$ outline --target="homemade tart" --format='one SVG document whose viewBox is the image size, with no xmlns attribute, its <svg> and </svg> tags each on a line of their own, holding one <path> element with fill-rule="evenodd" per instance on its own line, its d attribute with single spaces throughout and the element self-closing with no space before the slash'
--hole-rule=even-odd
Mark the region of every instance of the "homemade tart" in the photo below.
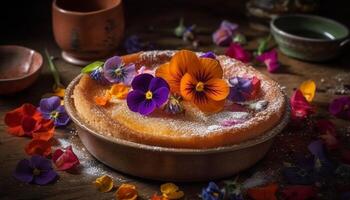
<svg viewBox="0 0 350 200">
<path fill-rule="evenodd" d="M 123 65 L 132 63 L 138 71 L 135 76 L 140 76 L 146 73 L 162 78 L 170 85 L 169 92 L 170 100 L 146 115 L 134 112 L 128 103 L 124 94 L 114 98 L 102 99 L 111 91 L 112 84 L 105 84 L 106 80 L 96 80 L 96 76 L 84 74 L 74 89 L 73 93 L 74 105 L 79 117 L 101 134 L 142 144 L 164 147 L 198 149 L 222 147 L 241 143 L 261 136 L 279 124 L 286 111 L 286 102 L 285 97 L 278 84 L 252 67 L 234 59 L 224 56 L 217 56 L 213 58 L 200 58 L 204 53 L 195 53 L 201 63 L 209 63 L 207 72 L 212 75 L 211 68 L 217 74 L 224 73 L 221 82 L 213 75 L 208 83 L 215 79 L 219 84 L 214 84 L 218 91 L 213 91 L 211 103 L 205 104 L 198 101 L 190 101 L 190 94 L 181 97 L 173 91 L 179 91 L 184 94 L 183 84 L 186 80 L 181 80 L 181 90 L 173 87 L 171 80 L 163 74 L 164 68 L 173 66 L 168 62 L 178 63 L 187 62 L 189 71 L 196 69 L 188 60 L 187 54 L 193 53 L 182 49 L 182 51 L 154 51 L 137 53 L 121 57 Z M 231 82 L 232 77 L 249 79 L 250 83 L 258 80 L 255 90 L 249 93 L 247 98 L 235 101 L 220 98 L 215 92 L 228 96 L 227 91 L 232 88 Z M 167 107 L 171 100 L 181 108 L 169 113 Z M 198 81 L 194 91 L 200 92 L 205 90 L 206 84 Z M 145 100 L 152 98 L 152 93 L 145 93 Z M 177 61 L 173 58 L 176 53 L 178 57 L 185 56 Z M 222 68 L 221 72 L 216 65 L 215 61 Z M 227 87 L 220 88 L 224 81 Z M 128 88 L 129 95 L 133 88 Z M 103 67 L 94 69 L 101 71 Z M 107 101 L 101 104 L 101 99 Z M 168 76 L 175 75 L 169 72 Z M 198 72 L 198 76 L 203 75 Z"/>
</svg>

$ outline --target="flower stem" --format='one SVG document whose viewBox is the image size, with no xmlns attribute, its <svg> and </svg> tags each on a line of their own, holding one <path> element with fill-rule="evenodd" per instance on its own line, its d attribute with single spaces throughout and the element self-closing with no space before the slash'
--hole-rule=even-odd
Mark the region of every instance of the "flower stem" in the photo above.
<svg viewBox="0 0 350 200">
<path fill-rule="evenodd" d="M 53 59 L 50 55 L 47 49 L 45 49 L 45 54 L 48 61 L 50 70 L 53 76 L 55 83 L 54 88 L 63 87 L 64 87 L 62 83 L 61 85 L 59 73 L 54 63 L 53 64 Z"/>
</svg>

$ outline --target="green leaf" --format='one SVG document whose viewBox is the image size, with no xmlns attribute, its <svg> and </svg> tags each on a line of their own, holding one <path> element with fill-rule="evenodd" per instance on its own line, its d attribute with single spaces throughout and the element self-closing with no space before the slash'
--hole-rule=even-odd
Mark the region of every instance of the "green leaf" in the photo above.
<svg viewBox="0 0 350 200">
<path fill-rule="evenodd" d="M 63 87 L 63 86 L 60 81 L 60 78 L 59 73 L 56 67 L 53 62 L 53 57 L 51 56 L 50 55 L 47 49 L 45 49 L 45 54 L 48 61 L 50 70 L 53 76 L 55 83 L 55 87 Z"/>
<path fill-rule="evenodd" d="M 266 51 L 268 47 L 269 42 L 271 38 L 271 35 L 268 36 L 268 37 L 260 41 L 258 47 L 257 51 L 257 55 L 260 55 Z"/>
<path fill-rule="evenodd" d="M 81 71 L 83 73 L 89 73 L 101 67 L 104 63 L 105 62 L 100 61 L 96 61 L 84 67 Z"/>
</svg>

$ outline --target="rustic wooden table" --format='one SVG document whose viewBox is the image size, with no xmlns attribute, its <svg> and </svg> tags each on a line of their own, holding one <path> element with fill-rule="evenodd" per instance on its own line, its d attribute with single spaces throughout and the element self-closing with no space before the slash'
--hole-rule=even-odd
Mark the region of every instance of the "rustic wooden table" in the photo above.
<svg viewBox="0 0 350 200">
<path fill-rule="evenodd" d="M 113 199 L 113 193 L 99 193 L 91 183 L 99 176 L 105 174 L 112 175 L 118 184 L 130 182 L 136 185 L 141 199 L 147 199 L 153 194 L 159 191 L 160 182 L 145 180 L 116 172 L 100 163 L 90 156 L 80 142 L 74 130 L 74 124 L 70 124 L 66 129 L 58 129 L 56 133 L 57 145 L 62 146 L 72 145 L 81 161 L 81 165 L 76 175 L 64 172 L 59 172 L 60 179 L 55 183 L 44 186 L 29 185 L 21 183 L 12 177 L 12 173 L 18 161 L 27 157 L 24 151 L 24 146 L 29 142 L 29 138 L 20 138 L 12 136 L 6 133 L 6 127 L 3 120 L 5 113 L 27 102 L 37 105 L 43 94 L 50 92 L 53 81 L 51 74 L 49 73 L 47 61 L 44 61 L 44 68 L 40 77 L 36 83 L 28 89 L 13 96 L 0 96 L 0 199 Z M 267 35 L 250 29 L 244 19 L 227 14 L 223 16 L 216 13 L 208 14 L 208 9 L 194 9 L 189 8 L 181 12 L 169 11 L 158 13 L 160 17 L 154 17 L 147 15 L 127 18 L 127 35 L 136 34 L 145 40 L 154 42 L 159 49 L 173 49 L 190 48 L 192 47 L 172 35 L 172 28 L 176 26 L 179 18 L 183 13 L 187 24 L 197 24 L 200 31 L 199 37 L 202 42 L 198 49 L 200 51 L 213 50 L 220 55 L 225 49 L 216 47 L 211 43 L 211 33 L 218 27 L 221 20 L 226 18 L 241 25 L 241 31 L 247 35 L 249 40 L 248 49 L 256 48 L 257 38 Z M 345 81 L 350 81 L 350 52 L 346 51 L 344 55 L 335 60 L 324 63 L 309 63 L 289 58 L 282 54 L 278 54 L 282 66 L 278 73 L 270 74 L 261 66 L 257 66 L 258 70 L 276 80 L 284 87 L 288 95 L 304 80 L 313 79 L 320 87 L 313 104 L 317 107 L 319 116 L 327 116 L 327 105 L 336 96 L 331 91 Z M 37 50 L 43 54 L 46 47 L 52 55 L 57 56 L 55 61 L 64 84 L 67 85 L 73 78 L 79 74 L 81 68 L 67 63 L 61 59 L 59 49 L 55 43 L 49 27 L 50 20 L 45 19 L 45 23 L 35 23 L 33 29 L 28 29 L 26 35 L 15 34 L 4 37 L 2 44 L 16 44 L 26 46 Z M 292 140 L 290 136 L 292 130 L 285 130 L 277 139 L 272 149 L 264 159 L 251 169 L 247 170 L 243 175 L 249 175 L 256 171 L 270 168 L 277 171 L 285 160 L 288 153 L 302 150 L 292 146 L 284 145 L 285 141 Z M 179 183 L 178 185 L 186 192 L 186 199 L 195 199 L 207 183 Z M 292 138 L 299 138 L 301 143 L 305 143 L 305 138 L 310 139 L 312 135 L 300 134 Z M 333 120 L 341 128 L 349 128 L 349 124 L 342 120 Z"/>
</svg>

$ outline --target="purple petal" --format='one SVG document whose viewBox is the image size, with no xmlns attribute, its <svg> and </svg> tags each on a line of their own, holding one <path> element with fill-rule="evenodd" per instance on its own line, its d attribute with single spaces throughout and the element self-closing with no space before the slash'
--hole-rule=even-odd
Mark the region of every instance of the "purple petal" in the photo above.
<svg viewBox="0 0 350 200">
<path fill-rule="evenodd" d="M 169 89 L 169 85 L 168 84 L 164 79 L 159 77 L 156 77 L 152 79 L 149 85 L 148 90 L 152 91 L 153 92 L 159 88 L 165 87 Z"/>
<path fill-rule="evenodd" d="M 144 92 L 144 93 L 148 91 L 150 83 L 154 77 L 150 74 L 144 73 L 145 74 L 141 74 L 135 77 L 132 82 L 131 85 L 134 90 L 139 90 Z"/>
<path fill-rule="evenodd" d="M 40 112 L 45 113 L 50 113 L 55 110 L 56 110 L 56 108 L 60 106 L 61 101 L 59 97 L 55 96 L 48 98 L 44 98 L 40 100 L 40 105 L 39 103 L 40 107 Z"/>
<path fill-rule="evenodd" d="M 138 112 L 139 105 L 145 100 L 145 93 L 139 90 L 134 90 L 130 92 L 129 92 L 127 96 L 127 104 L 130 110 L 134 112 Z"/>
<path fill-rule="evenodd" d="M 66 112 L 65 107 L 61 105 L 57 108 L 57 112 L 59 112 L 59 114 L 56 120 L 55 121 L 55 126 L 65 126 L 69 123 L 70 119 L 69 115 Z"/>
<path fill-rule="evenodd" d="M 135 66 L 134 64 L 130 64 L 126 66 L 125 65 L 125 70 L 126 76 L 123 81 L 124 84 L 129 86 L 130 84 L 131 86 L 131 83 L 136 74 Z"/>
<path fill-rule="evenodd" d="M 122 62 L 121 58 L 119 56 L 115 56 L 106 60 L 103 67 L 103 74 L 104 76 L 109 82 L 114 83 L 119 83 L 120 81 L 119 79 L 113 76 L 113 75 L 115 72 L 115 70 L 121 66 Z"/>
<path fill-rule="evenodd" d="M 27 159 L 22 159 L 17 165 L 15 170 L 13 174 L 14 177 L 19 180 L 26 183 L 30 183 L 33 179 L 33 168 L 30 161 Z"/>
<path fill-rule="evenodd" d="M 214 53 L 210 51 L 208 52 L 207 52 L 200 56 L 202 58 L 207 58 L 216 59 L 216 57 Z"/>
<path fill-rule="evenodd" d="M 226 20 L 225 20 L 221 22 L 220 28 L 224 28 L 229 30 L 233 32 L 237 30 L 238 28 L 238 24 L 232 23 Z"/>
<path fill-rule="evenodd" d="M 37 176 L 35 176 L 33 182 L 39 185 L 45 185 L 55 180 L 58 175 L 55 171 L 51 169 L 52 170 L 41 171 L 41 173 Z"/>
<path fill-rule="evenodd" d="M 143 115 L 147 115 L 151 113 L 155 110 L 156 106 L 156 102 L 153 100 L 146 100 L 142 101 L 139 105 L 138 112 Z"/>
<path fill-rule="evenodd" d="M 312 142 L 308 145 L 308 147 L 309 151 L 317 158 L 321 159 L 322 160 L 326 159 L 325 158 L 324 150 L 323 145 L 323 144 L 322 140 L 317 140 Z"/>
<path fill-rule="evenodd" d="M 51 162 L 50 160 L 45 158 L 45 157 L 37 155 L 33 155 L 35 156 L 32 156 L 30 160 L 33 166 L 33 168 L 36 168 L 40 170 L 51 170 L 52 168 Z"/>
<path fill-rule="evenodd" d="M 345 119 L 346 120 L 350 120 L 350 97 L 348 96 L 344 96 L 342 97 L 341 97 L 334 99 L 331 103 L 329 107 L 329 112 L 333 115 L 339 118 Z"/>
<path fill-rule="evenodd" d="M 168 99 L 169 93 L 169 88 L 165 87 L 162 87 L 158 89 L 153 92 L 153 99 L 156 104 L 157 107 L 159 107 L 163 105 Z"/>
</svg>

